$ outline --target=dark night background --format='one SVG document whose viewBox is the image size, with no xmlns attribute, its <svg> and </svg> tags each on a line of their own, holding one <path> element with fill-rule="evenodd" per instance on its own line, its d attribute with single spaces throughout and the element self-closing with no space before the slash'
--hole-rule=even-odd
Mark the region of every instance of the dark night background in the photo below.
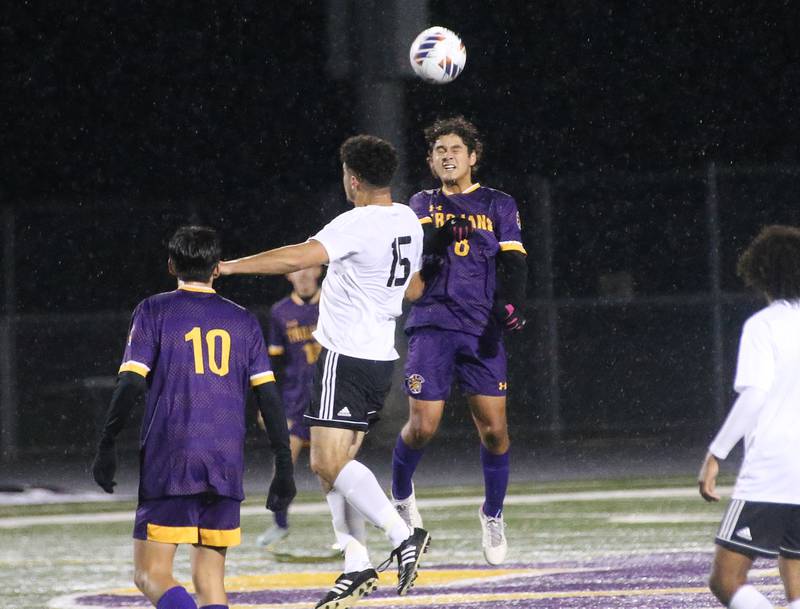
<svg viewBox="0 0 800 609">
<path fill-rule="evenodd" d="M 537 433 L 553 427 L 549 414 L 538 407 L 536 382 L 547 384 L 546 303 L 559 302 L 559 383 L 563 432 L 694 429 L 706 434 L 720 414 L 710 406 L 713 370 L 709 332 L 715 304 L 723 311 L 725 404 L 740 324 L 760 303 L 744 293 L 733 272 L 736 255 L 764 223 L 800 223 L 796 194 L 800 181 L 797 98 L 800 94 L 800 11 L 790 3 L 645 2 L 432 2 L 428 25 L 444 25 L 460 33 L 469 51 L 466 71 L 451 85 L 436 88 L 406 76 L 403 81 L 408 185 L 403 192 L 429 186 L 421 129 L 436 117 L 463 113 L 483 130 L 486 152 L 479 179 L 516 195 L 522 209 L 531 264 L 529 329 L 511 345 L 511 377 L 519 379 L 528 413 L 511 419 Z M 74 388 L 76 401 L 94 407 L 79 378 L 114 374 L 128 313 L 139 299 L 172 285 L 165 273 L 164 241 L 181 222 L 203 222 L 222 229 L 228 258 L 300 240 L 347 206 L 340 188 L 339 143 L 359 130 L 354 85 L 363 73 L 334 78 L 328 68 L 327 2 L 241 3 L 67 3 L 21 2 L 2 8 L 2 153 L 0 205 L 13 209 L 15 295 L 4 311 L 16 323 L 19 409 L 27 416 L 46 409 L 64 387 Z M 280 280 L 232 279 L 224 293 L 261 311 L 287 290 Z M 720 291 L 710 300 L 708 207 L 711 163 L 717 177 L 713 191 L 718 208 Z M 552 206 L 552 294 L 541 280 L 547 276 L 540 207 L 546 192 Z M 19 424 L 22 449 L 56 440 L 23 416 Z M 34 396 L 28 389 L 45 377 L 58 388 Z M 352 42 L 383 36 L 378 27 L 353 36 Z"/>
</svg>

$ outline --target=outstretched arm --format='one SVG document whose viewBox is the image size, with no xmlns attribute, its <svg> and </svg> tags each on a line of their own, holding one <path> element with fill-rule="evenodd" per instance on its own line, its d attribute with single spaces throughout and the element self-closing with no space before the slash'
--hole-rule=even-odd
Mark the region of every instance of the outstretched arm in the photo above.
<svg viewBox="0 0 800 609">
<path fill-rule="evenodd" d="M 319 241 L 312 239 L 304 243 L 281 247 L 234 260 L 220 262 L 220 275 L 245 274 L 282 275 L 299 270 L 328 263 L 329 259 L 327 251 Z"/>
</svg>

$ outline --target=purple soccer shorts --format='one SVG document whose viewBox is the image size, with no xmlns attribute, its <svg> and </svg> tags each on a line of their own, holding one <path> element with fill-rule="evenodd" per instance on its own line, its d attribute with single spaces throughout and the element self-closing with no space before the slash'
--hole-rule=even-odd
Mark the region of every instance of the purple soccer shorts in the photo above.
<svg viewBox="0 0 800 609">
<path fill-rule="evenodd" d="M 501 337 L 485 338 L 457 331 L 428 327 L 415 328 L 409 339 L 404 378 L 404 391 L 412 398 L 429 401 L 446 400 L 452 384 L 455 379 L 461 391 L 467 395 L 506 396 L 507 390 L 507 371 L 506 356 Z"/>
<path fill-rule="evenodd" d="M 161 497 L 163 498 L 140 500 L 136 511 L 133 537 L 137 539 L 176 544 L 197 544 L 216 547 L 227 547 L 239 545 L 241 541 L 240 520 L 240 500 L 208 493 L 194 495 Z"/>
</svg>

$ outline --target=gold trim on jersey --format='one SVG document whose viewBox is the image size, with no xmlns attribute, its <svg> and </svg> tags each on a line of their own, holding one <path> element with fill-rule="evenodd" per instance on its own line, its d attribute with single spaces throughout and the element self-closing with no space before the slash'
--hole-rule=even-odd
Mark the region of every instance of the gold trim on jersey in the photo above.
<svg viewBox="0 0 800 609">
<path fill-rule="evenodd" d="M 133 372 L 142 376 L 146 378 L 150 370 L 145 364 L 131 360 L 130 360 L 123 363 L 120 367 L 118 373 L 127 372 Z"/>
<path fill-rule="evenodd" d="M 216 530 L 199 528 L 199 535 L 201 545 L 220 547 L 229 547 L 241 544 L 241 529 L 239 528 L 228 530 Z"/>
<path fill-rule="evenodd" d="M 271 382 L 275 382 L 275 377 L 273 371 L 268 371 L 260 373 L 250 376 L 250 383 L 251 387 L 255 387 L 263 384 Z"/>
<path fill-rule="evenodd" d="M 159 525 L 147 523 L 147 540 L 165 543 L 179 544 L 198 543 L 198 527 L 194 526 L 188 526 L 180 527 Z"/>
<path fill-rule="evenodd" d="M 217 293 L 213 288 L 211 288 L 200 286 L 179 285 L 178 289 L 181 290 L 193 292 L 208 293 Z"/>
<path fill-rule="evenodd" d="M 279 356 L 284 354 L 285 350 L 284 346 L 276 345 L 268 345 L 268 354 L 271 356 Z"/>
<path fill-rule="evenodd" d="M 528 255 L 522 243 L 517 241 L 506 241 L 498 243 L 501 251 L 518 251 L 526 255 Z"/>
<path fill-rule="evenodd" d="M 433 218 L 429 216 L 425 216 L 427 217 L 419 218 L 419 222 L 422 224 L 427 224 L 433 222 Z"/>
<path fill-rule="evenodd" d="M 451 195 L 468 194 L 480 188 L 480 183 L 475 183 L 462 192 L 450 192 L 443 186 L 441 190 L 444 195 L 449 196 Z"/>
</svg>

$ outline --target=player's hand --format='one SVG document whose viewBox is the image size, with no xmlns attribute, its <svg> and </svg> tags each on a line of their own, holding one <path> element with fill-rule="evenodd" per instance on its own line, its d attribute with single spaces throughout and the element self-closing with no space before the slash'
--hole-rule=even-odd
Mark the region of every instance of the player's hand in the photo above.
<svg viewBox="0 0 800 609">
<path fill-rule="evenodd" d="M 271 482 L 268 493 L 266 504 L 266 509 L 276 512 L 287 509 L 296 495 L 296 488 L 293 476 L 282 476 L 276 475 Z"/>
<path fill-rule="evenodd" d="M 506 330 L 511 331 L 521 331 L 525 326 L 527 322 L 521 310 L 510 303 L 496 303 L 494 308 L 496 317 L 503 325 Z"/>
<path fill-rule="evenodd" d="M 715 502 L 719 501 L 720 497 L 716 492 L 716 481 L 719 471 L 719 463 L 716 457 L 709 452 L 706 456 L 701 466 L 698 476 L 698 482 L 700 495 L 708 502 Z"/>
<path fill-rule="evenodd" d="M 445 240 L 449 243 L 455 241 L 460 241 L 468 239 L 474 232 L 474 228 L 472 224 L 467 218 L 457 217 L 453 217 L 446 221 L 439 230 L 445 235 Z"/>
<path fill-rule="evenodd" d="M 105 445 L 100 444 L 92 464 L 92 473 L 95 481 L 104 491 L 110 494 L 114 492 L 114 487 L 116 483 L 114 479 L 117 463 L 115 446 L 113 444 Z"/>
<path fill-rule="evenodd" d="M 230 267 L 230 263 L 226 261 L 219 261 L 219 272 L 220 276 L 224 276 L 233 274 Z"/>
<path fill-rule="evenodd" d="M 436 255 L 434 256 L 425 256 L 422 262 L 422 266 L 419 272 L 420 279 L 426 284 L 432 281 L 438 276 L 442 269 L 444 264 L 444 259 L 440 256 Z"/>
</svg>

